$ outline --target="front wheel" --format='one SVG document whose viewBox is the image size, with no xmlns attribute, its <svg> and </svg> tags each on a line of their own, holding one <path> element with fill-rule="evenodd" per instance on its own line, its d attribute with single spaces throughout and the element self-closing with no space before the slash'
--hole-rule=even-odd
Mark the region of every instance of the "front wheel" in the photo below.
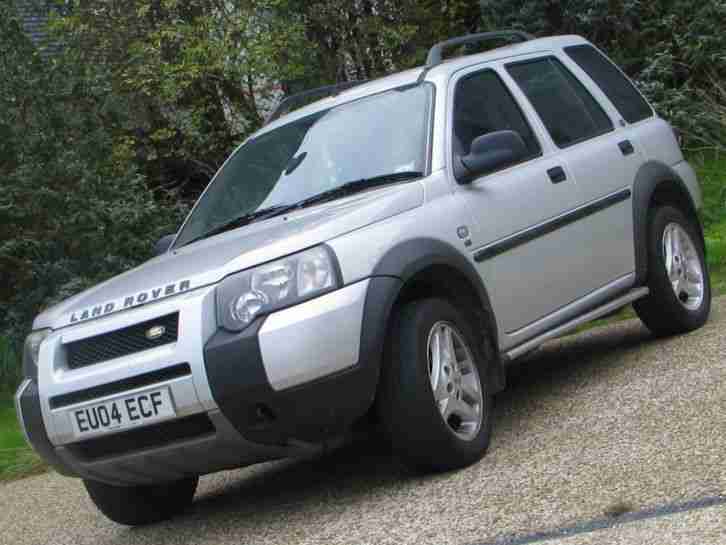
<svg viewBox="0 0 726 545">
<path fill-rule="evenodd" d="M 96 481 L 84 480 L 84 484 L 92 500 L 98 509 L 107 517 L 117 523 L 130 526 L 144 525 L 162 521 L 182 512 L 192 501 L 198 482 L 198 478 L 194 477 L 175 482 L 152 485 L 125 487 L 111 485 Z"/>
<path fill-rule="evenodd" d="M 663 206 L 656 209 L 651 213 L 648 236 L 648 279 L 647 283 L 650 293 L 647 297 L 634 303 L 635 311 L 647 327 L 657 335 L 671 335 L 691 331 L 700 327 L 707 321 L 710 312 L 711 290 L 709 274 L 704 255 L 704 249 L 701 237 L 694 220 L 689 219 L 679 210 L 673 207 Z"/>
<path fill-rule="evenodd" d="M 443 299 L 425 299 L 406 304 L 395 316 L 388 346 L 377 407 L 383 427 L 396 454 L 407 464 L 421 470 L 443 471 L 467 466 L 481 459 L 488 448 L 492 425 L 492 397 L 489 392 L 487 367 L 492 360 L 491 346 L 487 338 L 477 337 L 463 313 Z"/>
</svg>

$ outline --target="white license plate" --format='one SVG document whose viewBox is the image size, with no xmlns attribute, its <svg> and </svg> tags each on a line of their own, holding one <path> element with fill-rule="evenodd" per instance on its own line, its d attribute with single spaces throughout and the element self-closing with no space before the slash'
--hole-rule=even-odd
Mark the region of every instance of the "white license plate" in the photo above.
<svg viewBox="0 0 726 545">
<path fill-rule="evenodd" d="M 168 419 L 176 416 L 170 393 L 168 388 L 164 388 L 125 396 L 104 402 L 75 409 L 70 412 L 75 435 L 78 438 L 114 431 L 119 431 Z"/>
</svg>

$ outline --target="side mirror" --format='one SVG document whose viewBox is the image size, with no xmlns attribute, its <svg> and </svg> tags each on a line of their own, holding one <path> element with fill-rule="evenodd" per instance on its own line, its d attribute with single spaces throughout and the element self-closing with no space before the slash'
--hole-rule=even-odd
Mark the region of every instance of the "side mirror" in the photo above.
<svg viewBox="0 0 726 545">
<path fill-rule="evenodd" d="M 472 142 L 469 154 L 464 156 L 454 156 L 454 174 L 459 184 L 469 184 L 478 175 L 495 171 L 517 162 L 527 156 L 527 146 L 519 133 L 509 130 L 503 130 L 479 136 Z"/>
<path fill-rule="evenodd" d="M 176 235 L 174 234 L 164 236 L 156 242 L 153 249 L 155 256 L 160 256 L 168 251 Z"/>
</svg>

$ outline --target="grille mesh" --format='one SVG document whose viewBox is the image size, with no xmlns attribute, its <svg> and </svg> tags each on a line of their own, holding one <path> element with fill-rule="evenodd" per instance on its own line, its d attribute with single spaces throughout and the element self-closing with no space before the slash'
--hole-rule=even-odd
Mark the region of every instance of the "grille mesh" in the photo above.
<svg viewBox="0 0 726 545">
<path fill-rule="evenodd" d="M 66 344 L 68 367 L 72 369 L 76 369 L 175 342 L 178 336 L 178 313 L 173 313 L 122 329 Z M 164 333 L 156 339 L 147 339 L 146 334 L 149 329 L 156 326 L 164 326 Z"/>
</svg>

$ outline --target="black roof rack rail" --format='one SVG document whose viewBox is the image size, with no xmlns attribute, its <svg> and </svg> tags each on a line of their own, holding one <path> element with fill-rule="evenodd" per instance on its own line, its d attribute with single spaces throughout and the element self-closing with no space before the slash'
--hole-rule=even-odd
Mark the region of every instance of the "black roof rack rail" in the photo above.
<svg viewBox="0 0 726 545">
<path fill-rule="evenodd" d="M 431 48 L 428 54 L 425 67 L 430 68 L 443 62 L 443 52 L 445 48 L 461 45 L 486 41 L 505 38 L 518 38 L 521 43 L 535 38 L 534 36 L 523 31 L 511 30 L 506 30 L 466 35 L 451 39 L 438 43 Z"/>
<path fill-rule="evenodd" d="M 367 82 L 369 80 L 355 80 L 311 89 L 285 97 L 268 117 L 265 122 L 266 125 L 291 112 L 315 101 L 332 96 L 334 96 L 345 90 L 352 88 Z"/>
</svg>

